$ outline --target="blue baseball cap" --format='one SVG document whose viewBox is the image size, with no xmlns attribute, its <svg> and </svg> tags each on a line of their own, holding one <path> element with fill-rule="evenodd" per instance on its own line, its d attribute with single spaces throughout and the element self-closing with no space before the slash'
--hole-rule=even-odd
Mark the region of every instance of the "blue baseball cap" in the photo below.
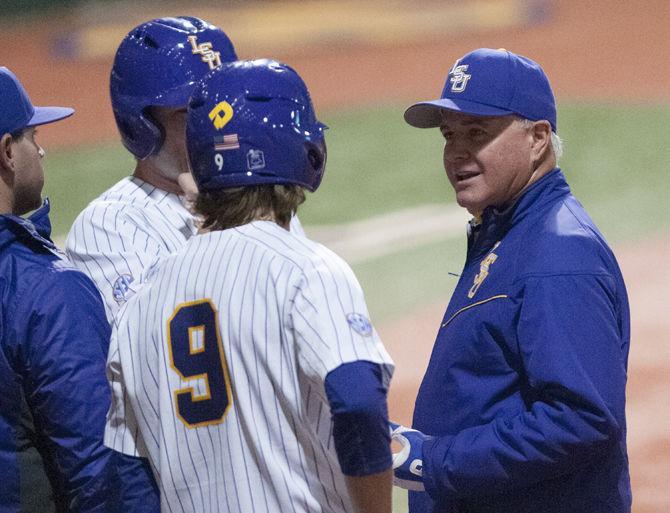
<svg viewBox="0 0 670 513">
<path fill-rule="evenodd" d="M 65 107 L 38 107 L 34 106 L 22 85 L 14 74 L 7 67 L 0 67 L 0 136 L 20 130 L 28 127 L 46 124 L 71 116 L 75 110 Z"/>
<path fill-rule="evenodd" d="M 477 116 L 501 116 L 514 114 L 533 121 L 546 120 L 551 124 L 552 130 L 556 131 L 556 109 L 554 96 L 547 77 L 540 65 L 530 59 L 502 49 L 497 50 L 483 48 L 472 51 L 456 61 L 450 70 L 440 100 L 420 102 L 409 107 L 404 114 L 404 118 L 407 123 L 418 128 L 430 128 L 437 127 L 441 124 L 440 110 L 445 109 Z"/>
</svg>

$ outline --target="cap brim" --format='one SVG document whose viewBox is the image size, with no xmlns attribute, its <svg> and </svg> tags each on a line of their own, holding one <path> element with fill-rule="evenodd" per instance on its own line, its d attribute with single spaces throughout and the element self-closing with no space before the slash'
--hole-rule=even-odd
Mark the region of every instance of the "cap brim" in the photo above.
<svg viewBox="0 0 670 513">
<path fill-rule="evenodd" d="M 440 114 L 440 110 L 445 110 L 455 111 L 477 116 L 501 116 L 513 114 L 513 112 L 484 104 L 463 100 L 441 99 L 436 101 L 421 102 L 414 104 L 407 109 L 404 114 L 404 118 L 407 123 L 418 128 L 432 128 L 440 126 L 442 120 Z"/>
<path fill-rule="evenodd" d="M 74 113 L 74 109 L 65 107 L 34 107 L 35 112 L 29 121 L 26 126 L 29 127 L 47 124 L 69 117 Z"/>
</svg>

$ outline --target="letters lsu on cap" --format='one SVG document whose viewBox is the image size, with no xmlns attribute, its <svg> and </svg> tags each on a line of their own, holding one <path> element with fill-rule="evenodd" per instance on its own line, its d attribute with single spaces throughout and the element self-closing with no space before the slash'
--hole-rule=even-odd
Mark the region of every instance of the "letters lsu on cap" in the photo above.
<svg viewBox="0 0 670 513">
<path fill-rule="evenodd" d="M 501 116 L 515 114 L 533 121 L 546 120 L 551 124 L 552 130 L 556 132 L 556 110 L 554 96 L 548 79 L 540 65 L 528 58 L 502 49 L 496 50 L 483 48 L 472 51 L 456 61 L 450 70 L 440 99 L 416 103 L 405 110 L 404 117 L 407 123 L 418 128 L 431 128 L 440 126 L 440 110 L 445 109 L 477 116 Z"/>
<path fill-rule="evenodd" d="M 0 136 L 20 130 L 28 127 L 46 124 L 68 117 L 74 113 L 74 109 L 63 107 L 38 107 L 34 106 L 22 85 L 14 74 L 7 67 L 0 67 Z"/>
</svg>

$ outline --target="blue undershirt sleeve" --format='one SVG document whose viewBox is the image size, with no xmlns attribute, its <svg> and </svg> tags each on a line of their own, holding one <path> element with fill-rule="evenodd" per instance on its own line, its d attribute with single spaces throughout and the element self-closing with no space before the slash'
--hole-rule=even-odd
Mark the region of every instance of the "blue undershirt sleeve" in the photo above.
<svg viewBox="0 0 670 513">
<path fill-rule="evenodd" d="M 386 399 L 387 391 L 382 378 L 382 369 L 378 364 L 366 361 L 357 361 L 339 366 L 327 375 L 325 381 L 325 389 L 330 406 L 333 423 L 333 434 L 335 447 L 342 472 L 350 476 L 365 476 L 388 470 L 392 464 Z"/>
</svg>

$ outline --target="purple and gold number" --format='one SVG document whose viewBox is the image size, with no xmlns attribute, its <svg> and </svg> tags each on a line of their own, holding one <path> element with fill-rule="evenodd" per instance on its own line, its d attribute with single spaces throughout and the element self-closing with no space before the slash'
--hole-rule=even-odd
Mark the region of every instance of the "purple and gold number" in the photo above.
<svg viewBox="0 0 670 513">
<path fill-rule="evenodd" d="M 196 392 L 195 385 L 178 389 L 174 393 L 174 399 L 177 415 L 187 427 L 192 428 L 219 423 L 223 421 L 232 403 L 231 385 L 220 335 L 216 310 L 210 300 L 205 299 L 179 304 L 167 323 L 168 344 L 171 366 L 183 381 L 198 381 L 200 386 Z"/>
</svg>

